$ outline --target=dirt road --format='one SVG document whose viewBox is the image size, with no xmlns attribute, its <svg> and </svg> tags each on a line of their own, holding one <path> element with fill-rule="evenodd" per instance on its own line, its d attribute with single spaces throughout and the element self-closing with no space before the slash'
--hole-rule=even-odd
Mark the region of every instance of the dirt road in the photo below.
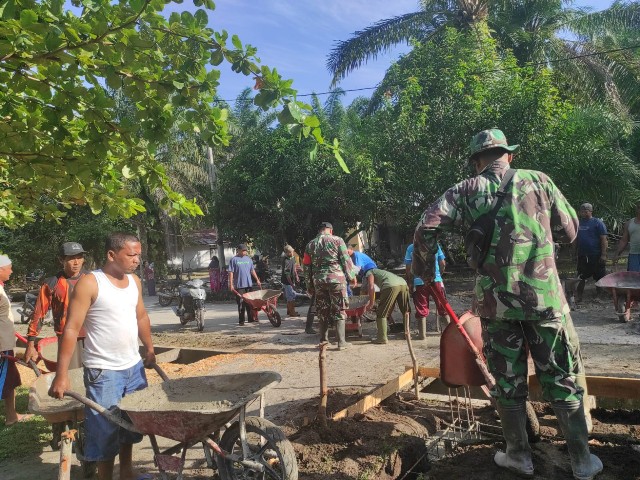
<svg viewBox="0 0 640 480">
<path fill-rule="evenodd" d="M 393 468 L 383 466 L 392 457 L 373 453 L 369 442 L 380 443 L 380 436 L 423 438 L 425 433 L 430 434 L 429 421 L 435 425 L 437 414 L 423 414 L 420 421 L 405 413 L 426 407 L 407 402 L 373 410 L 360 423 L 346 422 L 333 436 L 302 425 L 314 417 L 319 389 L 317 337 L 304 334 L 304 319 L 285 319 L 280 329 L 273 328 L 263 316 L 260 325 L 250 325 L 240 328 L 235 325 L 234 305 L 226 305 L 224 317 L 218 311 L 215 329 L 210 319 L 206 331 L 199 335 L 191 326 L 165 324 L 154 327 L 154 342 L 159 345 L 205 348 L 225 353 L 188 365 L 164 365 L 170 377 L 187 376 L 262 370 L 275 370 L 283 376 L 282 382 L 267 393 L 266 417 L 284 428 L 293 441 L 301 468 L 301 478 L 328 479 L 357 478 L 395 478 L 397 466 Z M 375 323 L 365 323 L 364 338 L 350 338 L 353 347 L 342 352 L 330 347 L 328 355 L 329 386 L 334 390 L 329 403 L 329 409 L 335 411 L 403 372 L 410 359 L 403 335 L 391 335 L 389 345 L 373 345 L 369 340 L 375 333 Z M 588 374 L 639 377 L 638 352 L 640 336 L 632 333 L 632 325 L 619 323 L 610 300 L 591 299 L 593 291 L 587 289 L 585 305 L 572 315 L 582 342 L 583 354 Z M 2 480 L 22 479 L 27 465 L 32 478 L 53 478 L 57 467 L 58 456 L 43 441 L 42 452 L 38 458 L 15 458 L 0 467 Z M 439 366 L 439 336 L 434 333 L 425 341 L 414 341 L 419 363 L 424 366 Z M 448 296 L 455 310 L 461 312 L 471 303 L 468 282 L 450 283 Z M 134 450 L 134 458 L 142 471 L 155 472 L 149 444 L 145 441 Z M 203 478 L 211 474 L 202 469 L 202 450 L 192 449 L 189 454 L 196 468 L 188 470 L 185 478 Z M 353 442 L 369 449 L 360 462 L 356 453 L 343 453 Z M 495 447 L 484 447 L 474 453 L 490 463 Z M 464 478 L 451 476 L 452 461 L 445 476 L 434 476 L 426 478 Z M 387 447 L 396 452 L 404 451 L 391 442 Z M 626 443 L 638 443 L 638 439 L 631 434 Z M 553 444 L 551 439 L 537 455 L 543 456 L 544 449 Z M 485 478 L 504 478 L 493 473 Z M 349 433 L 348 428 L 355 429 L 356 433 Z M 217 310 L 214 304 L 209 310 Z"/>
</svg>

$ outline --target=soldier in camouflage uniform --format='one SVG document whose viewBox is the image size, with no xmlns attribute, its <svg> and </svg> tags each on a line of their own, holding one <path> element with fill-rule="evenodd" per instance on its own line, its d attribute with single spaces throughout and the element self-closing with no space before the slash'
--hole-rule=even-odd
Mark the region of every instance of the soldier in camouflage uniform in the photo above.
<svg viewBox="0 0 640 480">
<path fill-rule="evenodd" d="M 506 453 L 497 452 L 494 458 L 496 464 L 522 475 L 533 476 L 533 466 L 526 432 L 527 366 L 527 348 L 531 354 L 545 398 L 551 402 L 568 445 L 574 477 L 580 480 L 591 479 L 603 469 L 600 460 L 589 452 L 587 427 L 583 407 L 583 389 L 575 382 L 580 362 L 577 341 L 555 264 L 552 232 L 559 231 L 572 240 L 576 237 L 578 222 L 575 212 L 551 180 L 543 173 L 530 170 L 517 170 L 506 190 L 504 200 L 495 217 L 495 226 L 488 254 L 476 278 L 475 293 L 479 315 L 482 319 L 485 354 L 489 368 L 497 383 L 491 394 L 496 398 L 507 448 Z M 457 225 L 468 226 L 482 214 L 489 213 L 494 198 L 518 145 L 509 146 L 502 130 L 490 129 L 476 134 L 471 141 L 469 162 L 478 175 L 452 187 L 425 211 L 417 226 L 414 239 L 413 273 L 430 280 L 439 232 Z"/>
<path fill-rule="evenodd" d="M 345 242 L 339 237 L 333 235 L 333 229 L 331 223 L 324 222 L 320 225 L 319 234 L 306 247 L 303 259 L 303 267 L 308 293 L 312 296 L 315 292 L 315 305 L 319 320 L 321 341 L 328 342 L 328 328 L 335 322 L 338 339 L 338 349 L 344 349 L 349 346 L 345 338 L 345 310 L 348 306 L 347 288 L 347 282 L 355 281 L 357 270 L 348 254 Z"/>
</svg>

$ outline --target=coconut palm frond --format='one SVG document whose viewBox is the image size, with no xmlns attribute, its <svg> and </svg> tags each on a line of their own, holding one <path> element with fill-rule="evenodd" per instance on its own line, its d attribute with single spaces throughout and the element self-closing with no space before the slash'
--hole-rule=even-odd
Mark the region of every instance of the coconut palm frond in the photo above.
<svg viewBox="0 0 640 480">
<path fill-rule="evenodd" d="M 450 18 L 450 12 L 435 12 L 419 11 L 379 21 L 373 25 L 362 30 L 354 32 L 351 38 L 345 41 L 339 41 L 329 54 L 327 61 L 327 67 L 333 75 L 332 86 L 334 86 L 351 72 L 371 60 L 376 59 L 378 55 L 387 52 L 391 47 L 403 43 L 407 43 L 412 39 L 419 40 L 427 36 L 441 25 L 448 22 Z"/>
</svg>

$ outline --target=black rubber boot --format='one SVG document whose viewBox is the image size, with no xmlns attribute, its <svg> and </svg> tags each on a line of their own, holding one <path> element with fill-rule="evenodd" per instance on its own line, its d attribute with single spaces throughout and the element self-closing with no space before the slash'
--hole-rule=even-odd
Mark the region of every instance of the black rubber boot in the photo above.
<svg viewBox="0 0 640 480">
<path fill-rule="evenodd" d="M 328 333 L 328 329 L 329 331 L 328 325 L 325 321 L 321 320 L 320 320 L 319 324 L 320 332 L 320 342 L 324 342 L 329 343 Z"/>
<path fill-rule="evenodd" d="M 345 329 L 346 323 L 345 319 L 341 319 L 336 321 L 336 332 L 338 339 L 338 350 L 342 350 L 348 348 L 351 344 L 346 341 L 346 333 Z"/>
<path fill-rule="evenodd" d="M 596 475 L 602 471 L 603 465 L 598 457 L 590 453 L 588 443 L 588 431 L 582 401 L 571 401 L 567 402 L 551 402 L 560 426 L 565 438 L 570 456 L 573 475 L 576 480 L 592 480 Z"/>
<path fill-rule="evenodd" d="M 526 404 L 523 400 L 522 402 L 512 406 L 504 406 L 497 402 L 496 407 L 499 413 L 506 445 L 506 452 L 497 452 L 494 457 L 494 462 L 499 466 L 507 469 L 521 476 L 531 478 L 533 477 L 534 469 L 531 457 L 531 450 L 528 442 L 528 438 L 526 428 Z"/>
<path fill-rule="evenodd" d="M 305 328 L 305 333 L 308 334 L 315 334 L 317 333 L 313 328 L 314 315 L 307 315 L 307 318 Z"/>
</svg>

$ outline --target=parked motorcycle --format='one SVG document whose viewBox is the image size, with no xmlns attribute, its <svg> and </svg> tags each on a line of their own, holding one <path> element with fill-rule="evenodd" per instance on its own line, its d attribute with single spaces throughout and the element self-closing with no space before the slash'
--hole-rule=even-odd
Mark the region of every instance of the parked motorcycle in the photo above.
<svg viewBox="0 0 640 480">
<path fill-rule="evenodd" d="M 198 331 L 203 331 L 204 327 L 204 320 L 206 292 L 203 281 L 199 279 L 195 279 L 187 282 L 178 287 L 179 305 L 172 307 L 175 314 L 179 317 L 181 325 L 184 325 L 191 321 L 196 321 Z"/>
<path fill-rule="evenodd" d="M 20 314 L 20 320 L 22 324 L 26 324 L 30 322 L 33 316 L 37 299 L 38 290 L 31 292 L 26 292 L 25 295 L 24 301 L 21 307 L 17 309 L 18 314 Z M 52 314 L 50 309 L 45 316 L 43 323 L 50 325 L 52 322 Z"/>
<path fill-rule="evenodd" d="M 175 279 L 164 280 L 159 282 L 157 288 L 158 301 L 160 305 L 165 307 L 170 305 L 173 301 L 179 299 L 179 288 L 182 283 L 181 276 L 178 274 Z"/>
</svg>

